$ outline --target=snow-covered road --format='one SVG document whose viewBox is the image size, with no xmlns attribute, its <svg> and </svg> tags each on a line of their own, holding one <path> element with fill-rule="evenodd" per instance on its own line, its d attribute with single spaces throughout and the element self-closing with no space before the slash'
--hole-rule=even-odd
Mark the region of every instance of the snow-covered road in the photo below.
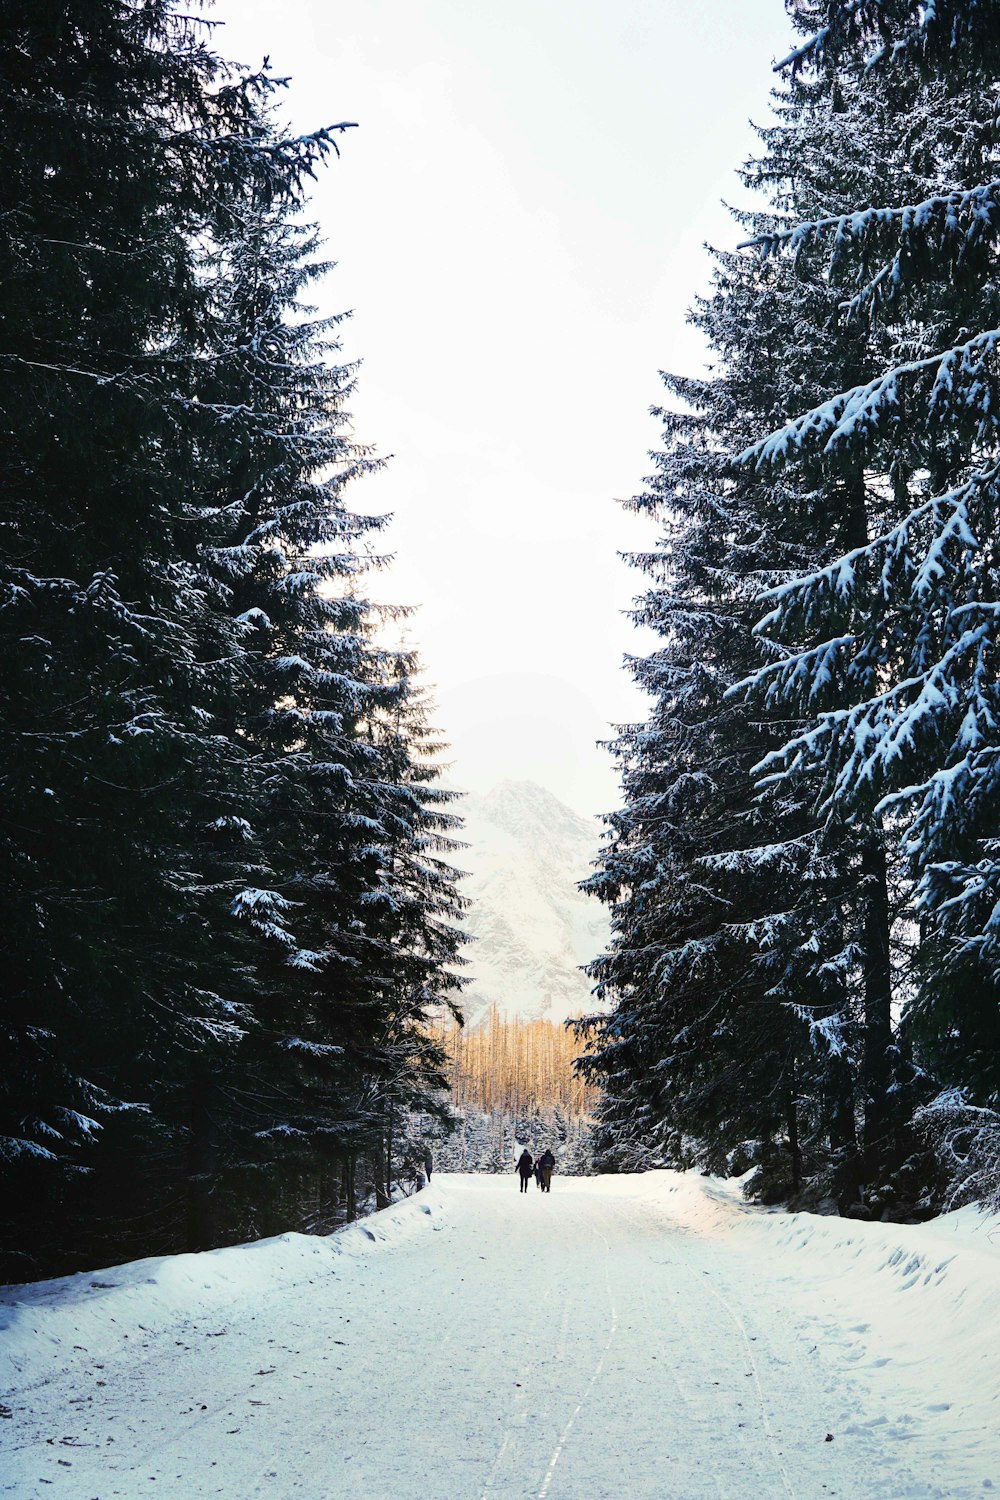
<svg viewBox="0 0 1000 1500">
<path fill-rule="evenodd" d="M 950 1233 L 971 1271 L 953 1283 L 959 1305 L 976 1289 L 990 1302 L 999 1288 L 997 1256 L 966 1222 L 906 1229 L 746 1211 L 731 1188 L 660 1172 L 639 1178 L 556 1179 L 551 1195 L 518 1193 L 515 1178 L 447 1177 L 413 1199 L 328 1240 L 295 1236 L 201 1256 L 174 1257 L 24 1289 L 4 1307 L 10 1418 L 0 1424 L 0 1494 L 66 1500 L 180 1500 L 306 1497 L 317 1500 L 640 1500 L 772 1500 L 857 1500 L 981 1496 L 996 1484 L 997 1355 L 959 1327 L 960 1350 L 926 1348 L 924 1364 L 913 1319 L 926 1316 L 931 1344 L 953 1328 L 946 1256 L 934 1247 Z M 919 1262 L 916 1278 L 891 1252 L 896 1240 Z"/>
</svg>

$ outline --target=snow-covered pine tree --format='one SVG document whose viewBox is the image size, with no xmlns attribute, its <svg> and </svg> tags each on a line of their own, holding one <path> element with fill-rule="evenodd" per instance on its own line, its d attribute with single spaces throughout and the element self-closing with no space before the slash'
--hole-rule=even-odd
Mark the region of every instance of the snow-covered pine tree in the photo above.
<svg viewBox="0 0 1000 1500">
<path fill-rule="evenodd" d="M 625 794 L 623 810 L 608 819 L 612 835 L 590 889 L 612 905 L 614 943 L 593 970 L 600 996 L 616 1000 L 614 1016 L 598 1023 L 599 1045 L 583 1067 L 602 1081 L 601 1151 L 625 1165 L 652 1146 L 679 1164 L 696 1158 L 718 1168 L 747 1138 L 769 1142 L 799 1114 L 795 1054 L 807 1051 L 807 1030 L 779 996 L 806 1002 L 789 944 L 809 942 L 811 927 L 793 939 L 793 913 L 800 899 L 790 875 L 808 879 L 817 868 L 807 825 L 792 807 L 760 809 L 753 803 L 748 772 L 768 734 L 733 711 L 723 696 L 739 670 L 739 643 L 760 558 L 746 513 L 750 500 L 727 483 L 721 458 L 732 421 L 751 422 L 761 396 L 750 397 L 761 370 L 745 352 L 755 330 L 780 325 L 781 289 L 741 278 L 738 260 L 720 258 L 714 297 L 695 313 L 721 355 L 737 345 L 745 355 L 720 377 L 704 382 L 668 380 L 668 388 L 688 410 L 662 414 L 668 442 L 649 492 L 635 503 L 667 527 L 659 552 L 633 560 L 654 578 L 636 616 L 665 637 L 662 649 L 632 666 L 638 681 L 655 697 L 648 723 L 624 730 L 615 747 Z"/>
<path fill-rule="evenodd" d="M 96 1220 L 118 1209 L 119 1253 L 131 1244 L 120 1206 L 128 1195 L 137 1233 L 149 1240 L 170 1231 L 164 1216 L 137 1222 L 141 1168 L 165 1129 L 150 1101 L 177 1037 L 222 1034 L 233 1020 L 208 979 L 218 960 L 205 903 L 216 872 L 201 865 L 189 832 L 238 772 L 230 752 L 204 731 L 213 700 L 240 649 L 208 600 L 197 558 L 199 473 L 191 399 L 195 371 L 212 343 L 207 299 L 194 248 L 217 199 L 241 174 L 274 179 L 277 164 L 254 140 L 253 117 L 266 80 L 232 80 L 205 44 L 201 26 L 168 3 L 47 3 L 5 6 L 0 80 L 3 228 L 0 238 L 0 419 L 3 429 L 4 504 L 2 649 L 6 665 L 0 714 L 3 760 L 2 895 L 7 952 L 1 1137 L 8 1203 L 10 1242 L 29 1256 L 100 1254 Z M 289 144 L 284 173 L 300 170 L 325 147 L 325 141 Z M 114 1188 L 100 1170 L 85 1182 L 80 1168 L 115 1165 Z M 208 900 L 214 916 L 225 921 L 225 903 Z"/>
<path fill-rule="evenodd" d="M 817 401 L 878 358 L 870 328 L 836 325 L 837 295 L 813 266 L 790 267 L 718 255 L 714 293 L 692 314 L 718 356 L 712 374 L 702 381 L 667 379 L 676 408 L 662 414 L 667 441 L 649 490 L 633 504 L 666 525 L 658 550 L 632 560 L 654 580 L 636 615 L 663 635 L 664 646 L 632 669 L 655 700 L 648 723 L 625 728 L 615 745 L 626 796 L 590 889 L 613 905 L 613 948 L 593 967 L 599 993 L 616 1001 L 612 1016 L 595 1019 L 596 1056 L 582 1063 L 604 1086 L 598 1149 L 611 1162 L 655 1150 L 680 1163 L 749 1160 L 743 1142 L 766 1159 L 780 1139 L 779 1188 L 810 1178 L 850 1204 L 898 1149 L 888 1103 L 893 1096 L 888 881 L 882 838 L 816 820 L 809 791 L 785 782 L 754 797 L 751 769 L 788 731 L 772 712 L 748 714 L 729 692 L 761 652 L 750 631 L 759 591 L 835 553 L 856 526 L 856 492 L 840 478 L 759 475 L 733 465 L 732 456 L 807 389 Z M 772 231 L 811 204 L 847 198 L 880 170 L 872 132 L 845 120 L 845 94 L 822 86 L 777 97 L 778 124 L 763 131 L 764 151 L 745 168 L 745 180 L 771 198 L 768 211 L 740 217 L 755 232 Z"/>
<path fill-rule="evenodd" d="M 458 894 L 459 873 L 450 862 L 459 848 L 460 818 L 452 809 L 458 795 L 439 786 L 444 745 L 428 719 L 432 708 L 419 676 L 419 664 L 414 651 L 400 649 L 390 661 L 396 701 L 369 714 L 366 737 L 381 752 L 380 821 L 388 836 L 376 891 L 366 901 L 366 919 L 378 944 L 382 995 L 381 1029 L 365 1063 L 365 1103 L 378 1123 L 377 1161 L 384 1164 L 384 1192 L 391 1195 L 397 1167 L 406 1161 L 394 1144 L 405 1139 L 408 1119 L 417 1114 L 444 1130 L 452 1126 L 448 1057 L 439 1023 L 445 1015 L 461 1023 L 462 914 L 467 903 Z"/>
<path fill-rule="evenodd" d="M 281 1226 L 295 1212 L 291 1173 L 322 1203 L 312 1221 L 335 1215 L 332 1184 L 345 1166 L 353 1194 L 367 1191 L 356 1162 L 366 1152 L 384 1155 L 381 1130 L 388 1105 L 372 1079 L 380 1058 L 391 1051 L 397 1107 L 437 1107 L 422 1091 L 427 1075 L 440 1083 L 440 1056 L 415 1035 L 420 1015 L 458 984 L 449 970 L 461 941 L 452 873 L 430 850 L 435 837 L 446 848 L 450 795 L 434 787 L 436 749 L 421 716 L 413 657 L 384 645 L 385 630 L 400 611 L 373 610 L 361 594 L 361 574 L 381 560 L 369 554 L 368 540 L 384 523 L 349 510 L 344 490 L 374 462 L 349 436 L 347 410 L 355 373 L 338 362 L 337 319 L 318 319 L 303 297 L 324 270 L 315 232 L 291 218 L 297 199 L 295 183 L 264 205 L 256 189 L 222 203 L 207 259 L 218 280 L 216 358 L 207 364 L 199 389 L 199 408 L 226 413 L 224 429 L 208 421 L 202 445 L 216 477 L 205 506 L 218 534 L 201 558 L 243 639 L 248 665 L 215 727 L 245 756 L 254 812 L 241 829 L 254 882 L 232 892 L 233 912 L 258 941 L 244 973 L 247 1024 L 235 1079 L 219 1057 L 199 1074 L 200 1116 L 211 1129 L 197 1177 L 214 1191 L 196 1195 L 207 1218 L 195 1237 L 205 1243 L 218 1232 L 212 1218 L 233 1196 L 219 1186 L 253 1173 L 256 1229 Z M 262 117 L 260 137 L 277 145 L 279 138 Z"/>
<path fill-rule="evenodd" d="M 14 5 L 5 11 L 1 106 L 5 112 L 1 316 L 7 336 L 0 376 L 6 492 L 3 737 L 5 926 L 14 946 L 1 1085 L 6 1196 L 25 1210 L 8 1218 L 12 1274 L 85 1259 L 215 1242 L 261 1226 L 247 1208 L 280 1192 L 281 1227 L 313 1217 L 323 1155 L 374 1129 L 356 1096 L 400 997 L 387 991 L 380 897 L 405 824 L 414 850 L 448 825 L 427 772 L 405 766 L 368 732 L 373 713 L 392 714 L 413 688 L 354 586 L 371 523 L 347 512 L 341 490 L 369 461 L 344 434 L 351 373 L 329 362 L 331 326 L 311 319 L 298 296 L 317 272 L 313 233 L 296 225 L 304 181 L 340 127 L 297 139 L 275 125 L 270 76 L 233 72 L 213 54 L 202 26 L 168 2 Z M 443 862 L 421 885 L 423 928 L 411 911 L 398 950 L 430 992 L 450 992 L 453 943 L 436 926 L 456 900 Z M 409 1063 L 415 1079 L 428 1077 L 427 1058 Z"/>
<path fill-rule="evenodd" d="M 243 934 L 240 960 L 227 979 L 238 999 L 242 1033 L 235 1066 L 219 1048 L 192 1059 L 189 1169 L 190 1243 L 211 1244 L 218 1234 L 274 1229 L 294 1216 L 317 1160 L 296 1113 L 311 1116 L 309 1076 L 339 1077 L 342 1049 L 315 1013 L 301 979 L 323 959 L 304 894 L 317 882 L 341 883 L 343 932 L 357 915 L 347 870 L 320 873 L 320 824 L 351 811 L 369 772 L 367 753 L 356 742 L 358 720 L 367 696 L 367 605 L 352 594 L 366 536 L 382 523 L 353 515 L 344 504 L 344 486 L 368 468 L 371 459 L 345 434 L 353 371 L 337 362 L 336 320 L 319 320 L 301 299 L 324 269 L 314 231 L 293 220 L 302 199 L 294 179 L 268 195 L 249 179 L 221 198 L 203 249 L 204 275 L 213 287 L 214 349 L 201 368 L 196 388 L 206 530 L 199 564 L 243 651 L 243 672 L 216 705 L 211 728 L 242 764 L 243 817 L 231 816 L 217 836 L 242 841 L 243 861 L 225 887 L 229 908 Z M 255 123 L 260 144 L 277 156 L 283 138 L 263 109 Z M 247 1181 L 254 1182 L 252 1222 L 246 1219 Z M 347 1089 L 330 1086 L 343 1110 Z M 345 1002 L 341 1026 L 350 1027 L 350 1008 Z"/>
<path fill-rule="evenodd" d="M 396 1146 L 406 1119 L 414 1110 L 444 1120 L 448 1117 L 444 1054 L 428 1025 L 432 1011 L 454 1007 L 462 933 L 458 925 L 462 907 L 446 857 L 457 818 L 447 810 L 452 795 L 433 786 L 438 773 L 424 727 L 411 659 L 355 636 L 362 649 L 351 667 L 356 704 L 341 707 L 339 723 L 305 710 L 300 692 L 285 703 L 303 710 L 311 754 L 287 769 L 282 802 L 271 810 L 269 825 L 279 846 L 285 878 L 276 889 L 289 910 L 299 946 L 290 957 L 277 948 L 260 973 L 267 1025 L 246 1039 L 244 1076 L 235 1091 L 243 1106 L 243 1123 L 283 1179 L 290 1168 L 323 1178 L 328 1217 L 353 1213 L 368 1199 L 385 1202 L 401 1162 Z"/>
<path fill-rule="evenodd" d="M 763 767 L 768 778 L 812 778 L 831 817 L 857 821 L 883 820 L 903 849 L 915 886 L 921 945 L 916 988 L 903 1021 L 923 1063 L 945 1083 L 970 1087 L 980 1105 L 1000 1100 L 1000 903 L 997 621 L 1000 614 L 996 518 L 1000 464 L 997 358 L 1000 287 L 996 273 L 1000 204 L 997 176 L 996 66 L 1000 52 L 1000 11 L 995 4 L 950 0 L 936 5 L 851 3 L 796 7 L 809 39 L 786 61 L 804 88 L 817 73 L 869 106 L 880 97 L 893 101 L 899 122 L 895 148 L 885 160 L 884 188 L 859 196 L 842 212 L 816 213 L 759 242 L 764 252 L 827 258 L 845 326 L 867 322 L 877 329 L 885 350 L 876 370 L 847 383 L 821 404 L 795 402 L 792 419 L 745 455 L 760 471 L 793 468 L 803 476 L 850 474 L 863 490 L 867 524 L 839 557 L 776 590 L 759 632 L 773 644 L 774 658 L 752 683 L 755 700 L 803 714 L 805 721 Z"/>
</svg>

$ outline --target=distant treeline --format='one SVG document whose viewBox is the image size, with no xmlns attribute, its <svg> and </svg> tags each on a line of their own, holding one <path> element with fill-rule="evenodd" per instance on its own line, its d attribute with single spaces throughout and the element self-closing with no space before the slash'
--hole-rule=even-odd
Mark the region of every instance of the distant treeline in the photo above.
<svg viewBox="0 0 1000 1500">
<path fill-rule="evenodd" d="M 563 1025 L 547 1020 L 506 1019 L 494 1005 L 480 1024 L 462 1029 L 455 1021 L 439 1023 L 435 1036 L 449 1059 L 452 1105 L 457 1112 L 474 1111 L 517 1118 L 556 1108 L 571 1118 L 593 1115 L 600 1090 L 574 1070 L 574 1061 L 585 1048 Z"/>
<path fill-rule="evenodd" d="M 536 1158 L 547 1148 L 555 1154 L 557 1174 L 571 1176 L 588 1175 L 594 1171 L 593 1146 L 593 1121 L 587 1116 L 570 1114 L 559 1106 L 532 1109 L 516 1115 L 499 1110 L 489 1112 L 470 1106 L 461 1113 L 455 1130 L 435 1147 L 437 1167 L 443 1171 L 497 1174 L 512 1173 L 521 1150 L 526 1146 Z"/>
</svg>

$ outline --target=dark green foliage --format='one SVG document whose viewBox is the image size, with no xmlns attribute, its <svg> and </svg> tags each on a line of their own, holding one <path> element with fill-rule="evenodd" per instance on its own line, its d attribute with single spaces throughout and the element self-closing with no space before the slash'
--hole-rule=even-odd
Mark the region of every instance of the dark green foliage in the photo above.
<svg viewBox="0 0 1000 1500">
<path fill-rule="evenodd" d="M 770 211 L 746 216 L 745 256 L 719 257 L 714 295 L 694 312 L 718 359 L 709 380 L 668 383 L 678 408 L 664 415 L 666 446 L 643 506 L 666 523 L 660 550 L 635 560 L 654 580 L 637 616 L 661 632 L 663 649 L 633 669 L 655 699 L 648 725 L 625 728 L 616 744 L 626 797 L 592 888 L 614 906 L 614 946 L 593 970 L 616 1012 L 593 1024 L 599 1047 L 590 1068 L 603 1075 L 608 1149 L 651 1150 L 682 1164 L 758 1168 L 751 1188 L 773 1199 L 805 1189 L 859 1213 L 927 1211 L 944 1201 L 965 1140 L 975 1138 L 980 1186 L 994 1138 L 997 1094 L 997 723 L 997 279 L 995 66 L 999 15 L 993 3 L 834 0 L 790 7 L 807 42 L 784 62 L 791 79 L 747 181 L 767 193 Z M 927 1103 L 940 1083 L 966 1091 L 938 1110 Z M 943 1175 L 928 1155 L 936 1138 L 947 1161 Z"/>
<path fill-rule="evenodd" d="M 663 646 L 631 669 L 654 700 L 647 723 L 623 728 L 614 747 L 624 787 L 624 809 L 608 818 L 610 837 L 590 889 L 612 906 L 613 948 L 592 967 L 600 995 L 615 1002 L 614 1014 L 588 1028 L 598 1041 L 596 1058 L 581 1062 L 605 1087 L 601 1139 L 611 1160 L 647 1157 L 719 1171 L 758 1168 L 752 1191 L 836 1197 L 845 1206 L 882 1183 L 900 1154 L 896 1102 L 906 1069 L 895 1052 L 891 1028 L 890 894 L 882 834 L 818 816 L 813 789 L 792 781 L 759 785 L 759 768 L 789 733 L 788 710 L 765 703 L 749 712 L 738 684 L 769 660 L 770 647 L 755 630 L 761 592 L 820 564 L 867 524 L 865 493 L 850 475 L 810 472 L 800 481 L 747 469 L 733 459 L 796 402 L 821 399 L 874 364 L 878 337 L 865 327 L 837 323 L 838 296 L 818 260 L 803 254 L 795 268 L 744 254 L 717 254 L 713 293 L 691 314 L 715 352 L 714 372 L 705 380 L 666 379 L 673 407 L 660 413 L 666 441 L 648 490 L 633 503 L 665 527 L 658 550 L 632 559 L 653 581 L 635 617 L 661 634 Z M 744 180 L 768 193 L 772 211 L 741 216 L 753 235 L 872 183 L 872 155 L 827 89 L 777 96 L 778 123 L 762 133 L 764 151 L 745 168 Z"/>
<path fill-rule="evenodd" d="M 775 598 L 761 629 L 774 646 L 774 659 L 752 684 L 753 699 L 802 716 L 801 730 L 788 735 L 767 769 L 775 779 L 811 780 L 829 816 L 858 823 L 881 817 L 892 836 L 901 885 L 910 899 L 908 945 L 915 953 L 902 1009 L 901 1047 L 912 1052 L 927 1081 L 965 1090 L 973 1107 L 994 1106 L 1000 1096 L 997 983 L 1000 972 L 1000 871 L 996 835 L 1000 796 L 1000 704 L 997 625 L 1000 609 L 997 520 L 1000 383 L 996 374 L 1000 288 L 996 271 L 1000 217 L 996 176 L 996 69 L 1000 16 L 994 3 L 953 0 L 939 6 L 885 5 L 802 7 L 802 25 L 830 24 L 826 36 L 799 59 L 875 118 L 887 107 L 899 118 L 896 136 L 876 150 L 882 178 L 839 219 L 813 217 L 759 243 L 767 255 L 789 250 L 823 262 L 840 293 L 842 326 L 868 326 L 877 337 L 878 363 L 870 379 L 845 384 L 824 407 L 794 411 L 783 427 L 744 456 L 762 471 L 807 474 L 863 473 L 870 523 L 827 567 L 806 573 Z"/>
<path fill-rule="evenodd" d="M 331 1222 L 375 1186 L 364 1154 L 381 1150 L 393 1107 L 436 1107 L 441 1061 L 422 1041 L 423 1016 L 454 993 L 458 903 L 446 859 L 454 818 L 438 789 L 410 656 L 381 645 L 380 622 L 358 591 L 367 535 L 382 523 L 349 512 L 342 492 L 372 461 L 346 434 L 353 372 L 336 364 L 336 324 L 313 317 L 302 295 L 320 271 L 315 233 L 299 223 L 304 184 L 345 126 L 291 138 L 273 120 L 274 80 L 228 67 L 212 50 L 210 29 L 165 0 L 14 1 L 0 19 L 0 476 L 0 646 L 5 664 L 0 695 L 0 872 L 6 948 L 0 1116 L 10 1274 L 222 1240 L 304 1221 Z"/>
</svg>

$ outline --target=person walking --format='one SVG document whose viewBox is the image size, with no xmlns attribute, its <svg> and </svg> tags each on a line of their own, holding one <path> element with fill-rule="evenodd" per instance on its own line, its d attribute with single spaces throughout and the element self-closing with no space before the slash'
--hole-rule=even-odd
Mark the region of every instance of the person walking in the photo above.
<svg viewBox="0 0 1000 1500">
<path fill-rule="evenodd" d="M 527 1193 L 528 1183 L 531 1177 L 533 1168 L 533 1159 L 526 1147 L 517 1162 L 516 1169 L 520 1177 L 520 1192 Z"/>
<path fill-rule="evenodd" d="M 430 1147 L 426 1147 L 424 1157 L 424 1168 L 427 1182 L 430 1183 L 432 1174 L 433 1164 L 433 1159 Z"/>
<path fill-rule="evenodd" d="M 552 1150 L 548 1148 L 539 1159 L 538 1164 L 541 1174 L 541 1187 L 543 1192 L 551 1192 L 551 1177 L 556 1163 Z"/>
<path fill-rule="evenodd" d="M 535 1163 L 533 1175 L 536 1182 L 536 1186 L 540 1191 L 542 1188 L 542 1172 L 539 1158 Z"/>
</svg>

